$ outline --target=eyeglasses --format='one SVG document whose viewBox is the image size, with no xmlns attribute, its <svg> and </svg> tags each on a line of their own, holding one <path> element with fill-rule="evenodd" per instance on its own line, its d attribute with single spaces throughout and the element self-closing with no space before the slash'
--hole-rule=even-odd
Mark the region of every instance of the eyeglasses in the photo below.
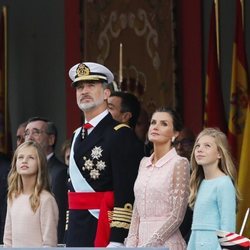
<svg viewBox="0 0 250 250">
<path fill-rule="evenodd" d="M 31 131 L 28 130 L 24 132 L 24 136 L 25 138 L 29 136 L 30 135 L 34 137 L 38 137 L 43 133 L 46 131 L 38 129 L 34 129 Z"/>
<path fill-rule="evenodd" d="M 186 147 L 193 146 L 194 140 L 188 139 L 183 139 L 181 140 L 175 140 L 173 143 L 175 147 L 179 145 L 180 143 L 180 146 Z"/>
</svg>

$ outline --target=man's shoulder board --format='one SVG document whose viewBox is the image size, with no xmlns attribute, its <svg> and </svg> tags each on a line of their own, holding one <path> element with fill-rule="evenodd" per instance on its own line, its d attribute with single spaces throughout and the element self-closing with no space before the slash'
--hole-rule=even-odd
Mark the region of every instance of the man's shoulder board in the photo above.
<svg viewBox="0 0 250 250">
<path fill-rule="evenodd" d="M 123 127 L 127 127 L 130 128 L 130 126 L 126 124 L 119 124 L 115 126 L 114 129 L 115 130 L 117 131 L 118 130 Z"/>
</svg>

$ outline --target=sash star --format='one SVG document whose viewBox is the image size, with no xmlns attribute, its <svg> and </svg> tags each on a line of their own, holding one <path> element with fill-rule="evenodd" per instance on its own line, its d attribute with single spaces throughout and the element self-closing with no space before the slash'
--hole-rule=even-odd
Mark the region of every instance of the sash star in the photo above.
<svg viewBox="0 0 250 250">
<path fill-rule="evenodd" d="M 99 159 L 102 155 L 102 151 L 103 151 L 101 147 L 99 147 L 95 146 L 92 150 L 91 155 L 93 159 Z"/>
</svg>

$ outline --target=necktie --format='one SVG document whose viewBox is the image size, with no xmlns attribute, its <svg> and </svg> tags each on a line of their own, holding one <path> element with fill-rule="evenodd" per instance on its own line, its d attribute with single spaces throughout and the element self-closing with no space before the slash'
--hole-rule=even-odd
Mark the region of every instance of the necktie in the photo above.
<svg viewBox="0 0 250 250">
<path fill-rule="evenodd" d="M 82 139 L 86 138 L 88 134 L 88 129 L 92 128 L 93 126 L 89 123 L 85 123 L 82 127 Z"/>
</svg>

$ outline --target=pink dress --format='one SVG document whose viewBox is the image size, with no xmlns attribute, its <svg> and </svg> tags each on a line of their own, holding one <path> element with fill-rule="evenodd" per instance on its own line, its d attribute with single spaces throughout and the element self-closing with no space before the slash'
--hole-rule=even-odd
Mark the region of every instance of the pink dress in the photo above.
<svg viewBox="0 0 250 250">
<path fill-rule="evenodd" d="M 129 233 L 125 243 L 127 247 L 166 247 L 170 250 L 181 250 L 186 249 L 186 244 L 179 231 L 179 227 L 184 217 L 188 202 L 190 170 L 188 160 L 176 154 L 176 149 L 172 149 L 153 166 L 152 162 L 153 154 L 149 157 L 144 157 L 141 161 L 138 175 L 134 186 L 135 198 L 134 208 Z"/>
<path fill-rule="evenodd" d="M 8 206 L 4 234 L 4 246 L 7 247 L 20 248 L 55 247 L 57 246 L 57 236 L 58 214 L 58 207 L 55 199 L 52 194 L 47 191 L 43 190 L 40 195 L 40 204 L 35 214 L 31 208 L 29 200 L 30 195 L 22 194 L 13 199 L 12 203 L 8 202 Z"/>
</svg>

